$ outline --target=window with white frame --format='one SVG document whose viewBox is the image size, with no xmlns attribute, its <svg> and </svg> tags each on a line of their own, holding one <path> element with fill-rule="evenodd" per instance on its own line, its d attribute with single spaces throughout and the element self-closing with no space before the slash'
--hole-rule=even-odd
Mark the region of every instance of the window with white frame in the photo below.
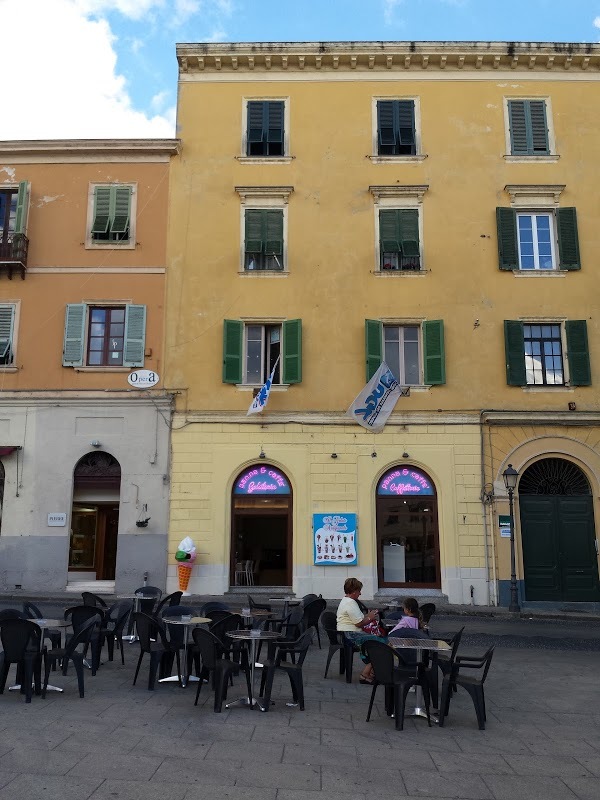
<svg viewBox="0 0 600 800">
<path fill-rule="evenodd" d="M 13 365 L 14 361 L 15 326 L 16 308 L 16 304 L 0 304 L 0 367 Z"/>
<path fill-rule="evenodd" d="M 135 245 L 135 233 L 136 197 L 135 184 L 96 184 L 90 186 L 90 192 L 88 200 L 88 233 L 86 239 L 86 246 L 90 248 L 116 248 L 133 249 Z"/>
<path fill-rule="evenodd" d="M 287 214 L 289 198 L 293 190 L 293 186 L 238 186 L 234 187 L 242 200 L 241 215 L 241 262 L 240 271 L 248 275 L 253 274 L 281 272 L 287 272 Z"/>
<path fill-rule="evenodd" d="M 564 385 L 563 347 L 560 324 L 524 324 L 523 329 L 526 381 L 527 385 Z"/>
<path fill-rule="evenodd" d="M 422 231 L 423 196 L 428 189 L 428 185 L 405 185 L 393 185 L 370 186 L 369 189 L 375 200 L 376 256 L 376 272 L 380 274 L 396 274 L 424 272 L 423 261 Z"/>
<path fill-rule="evenodd" d="M 392 371 L 400 384 L 406 386 L 441 385 L 446 383 L 445 362 L 444 329 L 444 320 L 404 321 L 397 322 L 366 319 L 365 324 L 365 348 L 366 380 L 370 380 L 384 361 Z"/>
<path fill-rule="evenodd" d="M 420 354 L 421 346 L 421 331 L 419 325 L 383 325 L 384 341 L 384 359 L 401 386 L 422 385 L 421 364 L 421 358 Z"/>
<path fill-rule="evenodd" d="M 146 306 L 121 303 L 108 304 L 79 303 L 66 305 L 63 354 L 63 366 L 80 367 L 144 367 L 146 323 Z"/>
<path fill-rule="evenodd" d="M 551 154 L 550 137 L 548 119 L 547 100 L 542 98 L 534 99 L 507 99 L 507 106 L 510 146 L 510 155 L 515 156 L 547 156 Z"/>
<path fill-rule="evenodd" d="M 300 319 L 286 320 L 282 322 L 231 320 L 225 319 L 223 330 L 223 382 L 241 385 L 260 386 L 273 374 L 273 383 L 284 385 L 302 382 L 302 323 Z"/>
<path fill-rule="evenodd" d="M 519 249 L 519 268 L 523 270 L 551 270 L 557 267 L 556 251 L 556 236 L 554 222 L 554 214 L 550 212 L 517 212 L 518 245 Z"/>
<path fill-rule="evenodd" d="M 279 384 L 281 373 L 280 363 L 282 332 L 282 327 L 279 323 L 274 325 L 266 324 L 246 324 L 245 329 L 245 350 L 243 383 L 250 384 L 263 384 L 274 370 L 273 384 Z"/>
</svg>

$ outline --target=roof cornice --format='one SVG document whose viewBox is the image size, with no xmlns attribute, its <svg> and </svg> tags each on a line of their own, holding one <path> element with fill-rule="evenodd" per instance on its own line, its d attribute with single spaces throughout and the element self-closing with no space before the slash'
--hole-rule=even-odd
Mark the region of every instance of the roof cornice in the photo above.
<svg viewBox="0 0 600 800">
<path fill-rule="evenodd" d="M 0 158 L 5 158 L 13 156 L 51 156 L 68 155 L 72 157 L 106 156 L 110 155 L 123 157 L 132 156 L 163 156 L 176 155 L 180 150 L 180 139 L 58 139 L 56 140 L 12 140 L 0 141 Z"/>
<path fill-rule="evenodd" d="M 245 72 L 252 71 L 280 73 L 304 71 L 347 71 L 368 72 L 443 70 L 451 72 L 511 70 L 520 72 L 541 73 L 551 70 L 596 71 L 600 70 L 600 45 L 589 43 L 497 42 L 381 42 L 339 42 L 187 43 L 177 44 L 176 49 L 180 75 L 207 72 Z"/>
</svg>

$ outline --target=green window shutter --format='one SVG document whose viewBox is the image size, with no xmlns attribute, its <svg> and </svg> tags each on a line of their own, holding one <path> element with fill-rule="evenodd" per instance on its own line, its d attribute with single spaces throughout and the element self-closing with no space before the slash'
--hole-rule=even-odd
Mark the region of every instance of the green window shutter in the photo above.
<svg viewBox="0 0 600 800">
<path fill-rule="evenodd" d="M 125 319 L 123 365 L 129 367 L 144 367 L 144 361 L 146 320 L 146 305 L 127 305 Z"/>
<path fill-rule="evenodd" d="M 419 255 L 420 251 L 419 246 L 419 214 L 418 209 L 402 209 L 397 212 L 398 216 L 402 254 L 405 256 L 414 256 Z"/>
<path fill-rule="evenodd" d="M 17 203 L 15 221 L 15 227 L 14 232 L 20 234 L 25 234 L 27 223 L 27 217 L 29 194 L 29 185 L 28 181 L 21 181 L 18 188 Z"/>
<path fill-rule="evenodd" d="M 238 320 L 224 320 L 223 335 L 223 374 L 222 378 L 223 382 L 228 383 L 238 384 L 242 382 L 242 370 L 243 338 L 244 326 L 242 322 Z"/>
<path fill-rule="evenodd" d="M 266 109 L 266 125 L 268 133 L 267 136 L 269 142 L 283 142 L 284 136 L 284 101 L 269 101 L 265 103 Z"/>
<path fill-rule="evenodd" d="M 559 250 L 559 268 L 566 270 L 580 270 L 581 268 L 579 247 L 576 208 L 559 208 L 556 215 Z"/>
<path fill-rule="evenodd" d="M 265 132 L 263 126 L 263 110 L 265 104 L 261 101 L 249 101 L 247 104 L 247 137 L 248 145 L 262 142 L 264 138 Z M 247 154 L 250 155 L 249 151 Z"/>
<path fill-rule="evenodd" d="M 93 222 L 91 230 L 91 234 L 104 234 L 108 232 L 111 216 L 111 186 L 96 186 L 94 190 L 94 211 Z"/>
<path fill-rule="evenodd" d="M 116 234 L 125 234 L 129 232 L 131 199 L 131 186 L 113 186 L 114 206 L 114 211 L 112 216 L 111 233 Z"/>
<path fill-rule="evenodd" d="M 83 365 L 86 311 L 86 304 L 67 304 L 66 311 L 63 352 L 63 358 L 62 362 L 63 366 L 70 366 L 74 367 Z"/>
<path fill-rule="evenodd" d="M 401 253 L 400 213 L 399 210 L 379 210 L 379 225 L 380 247 L 381 253 Z"/>
<path fill-rule="evenodd" d="M 365 346 L 366 368 L 366 381 L 368 383 L 379 368 L 383 360 L 383 324 L 378 320 L 365 319 Z"/>
<path fill-rule="evenodd" d="M 424 383 L 430 385 L 441 385 L 446 383 L 445 366 L 444 325 L 442 320 L 425 321 L 422 326 L 423 340 L 424 366 Z"/>
<path fill-rule="evenodd" d="M 528 131 L 526 101 L 522 100 L 511 100 L 508 102 L 509 124 L 512 155 L 526 155 L 530 153 Z"/>
<path fill-rule="evenodd" d="M 15 305 L 0 305 L 0 364 L 5 365 L 12 363 L 12 349 L 15 309 Z"/>
<path fill-rule="evenodd" d="M 503 270 L 515 270 L 519 268 L 517 229 L 516 212 L 510 208 L 497 207 L 496 212 L 499 259 L 499 267 Z"/>
<path fill-rule="evenodd" d="M 591 384 L 591 373 L 586 320 L 579 321 L 567 321 L 565 324 L 567 344 L 567 353 L 569 365 L 569 379 L 571 385 L 586 386 Z"/>
<path fill-rule="evenodd" d="M 263 250 L 264 236 L 263 232 L 266 227 L 265 211 L 256 209 L 247 209 L 245 212 L 245 252 L 250 253 L 261 253 Z"/>
<path fill-rule="evenodd" d="M 524 349 L 524 343 L 523 324 L 519 321 L 514 321 L 504 320 L 504 326 L 507 385 L 526 386 L 526 375 Z"/>
<path fill-rule="evenodd" d="M 399 139 L 402 145 L 412 145 L 412 153 L 416 152 L 415 119 L 414 100 L 402 100 L 397 102 Z"/>
<path fill-rule="evenodd" d="M 549 140 L 546 113 L 546 104 L 544 100 L 528 100 L 529 119 L 531 134 L 531 153 L 537 155 L 542 155 L 549 154 Z"/>
<path fill-rule="evenodd" d="M 302 324 L 301 319 L 286 320 L 282 325 L 283 333 L 283 384 L 289 384 L 300 383 L 302 380 Z"/>
<path fill-rule="evenodd" d="M 396 142 L 396 129 L 394 123 L 394 101 L 377 101 L 377 108 L 378 140 L 380 149 L 383 146 L 393 146 Z"/>
<path fill-rule="evenodd" d="M 283 255 L 283 210 L 267 210 L 264 212 L 265 224 L 265 255 Z"/>
</svg>

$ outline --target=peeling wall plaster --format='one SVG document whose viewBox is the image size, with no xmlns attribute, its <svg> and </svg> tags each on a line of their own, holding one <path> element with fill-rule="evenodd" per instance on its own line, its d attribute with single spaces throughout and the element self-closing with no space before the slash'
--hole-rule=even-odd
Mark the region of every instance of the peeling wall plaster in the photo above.
<svg viewBox="0 0 600 800">
<path fill-rule="evenodd" d="M 4 179 L 4 182 L 14 182 L 15 176 L 15 168 L 5 166 L 0 168 L 0 172 L 5 172 L 7 175 L 9 177 Z"/>
</svg>

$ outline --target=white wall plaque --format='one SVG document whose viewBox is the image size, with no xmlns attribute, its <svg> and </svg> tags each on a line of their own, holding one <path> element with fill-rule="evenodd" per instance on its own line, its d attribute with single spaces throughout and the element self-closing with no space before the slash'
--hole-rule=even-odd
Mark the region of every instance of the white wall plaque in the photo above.
<svg viewBox="0 0 600 800">
<path fill-rule="evenodd" d="M 67 513 L 49 513 L 47 517 L 47 525 L 50 527 L 64 527 L 66 524 Z"/>
</svg>

